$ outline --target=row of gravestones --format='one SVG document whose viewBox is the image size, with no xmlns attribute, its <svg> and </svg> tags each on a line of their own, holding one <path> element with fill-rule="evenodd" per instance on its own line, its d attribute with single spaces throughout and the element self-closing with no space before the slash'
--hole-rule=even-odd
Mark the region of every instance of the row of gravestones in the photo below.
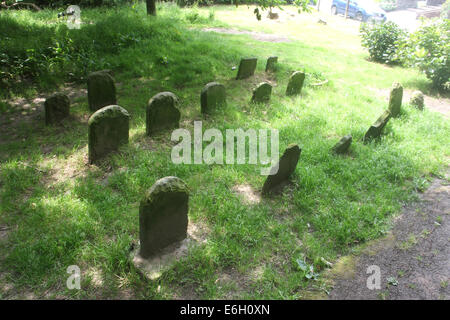
<svg viewBox="0 0 450 320">
<path fill-rule="evenodd" d="M 117 150 L 119 146 L 128 142 L 129 121 L 130 115 L 125 109 L 117 105 L 116 91 L 113 77 L 110 69 L 91 73 L 87 79 L 89 109 L 94 112 L 89 119 L 88 124 L 89 163 L 93 163 L 102 158 L 111 152 Z M 178 127 L 181 115 L 178 106 L 179 100 L 177 96 L 170 92 L 160 92 L 150 99 L 146 109 L 146 131 L 148 135 L 164 130 Z M 219 106 L 226 103 L 225 86 L 216 82 L 211 82 L 206 85 L 201 92 L 201 113 L 208 113 Z M 66 95 L 59 93 L 47 99 L 45 103 L 46 123 L 50 124 L 58 122 L 69 115 L 70 103 Z M 300 94 L 306 74 L 298 71 L 291 74 L 286 91 L 287 95 Z M 252 76 L 256 70 L 257 58 L 247 58 L 241 60 L 236 79 L 242 79 Z M 267 83 L 262 83 L 253 91 L 252 102 L 259 102 L 269 101 L 273 86 Z M 266 66 L 266 71 L 274 71 L 278 57 L 269 57 Z"/>
<path fill-rule="evenodd" d="M 157 181 L 149 190 L 140 205 L 140 247 L 139 254 L 146 259 L 172 243 L 186 238 L 187 232 L 187 221 L 189 192 L 186 184 L 177 177 L 166 177 Z M 88 128 L 89 162 L 91 163 L 117 149 L 120 145 L 128 142 L 129 126 L 129 113 L 123 108 L 117 105 L 114 81 L 110 72 L 107 70 L 91 73 L 88 78 L 88 93 L 89 107 L 94 112 L 88 122 Z M 173 127 L 178 127 L 180 113 L 177 107 L 178 99 L 172 92 L 161 92 L 151 98 L 146 109 L 146 120 L 147 134 Z M 301 152 L 299 145 L 289 145 L 274 168 L 278 168 L 277 172 L 267 177 L 262 189 L 262 194 L 266 195 L 273 191 L 287 181 L 296 168 Z M 400 112 L 403 93 L 403 88 L 398 84 L 394 84 L 390 94 L 389 107 L 377 121 L 369 129 L 363 139 L 366 142 L 381 135 L 382 130 L 391 116 L 397 116 Z M 56 94 L 45 101 L 46 119 L 47 124 L 56 122 L 68 115 L 70 106 L 69 99 L 64 94 Z M 216 83 L 208 83 L 201 92 L 201 110 L 206 113 L 218 105 L 225 103 L 225 89 L 223 85 Z M 305 77 L 304 73 L 294 72 L 290 78 L 286 93 L 290 95 L 300 93 Z M 239 69 L 237 79 L 242 79 L 250 76 L 254 73 L 256 66 L 256 59 L 242 59 Z M 346 135 L 331 149 L 336 153 L 346 153 L 352 141 L 351 135 Z M 271 92 L 271 87 L 260 85 L 254 91 L 252 100 L 257 101 L 254 96 L 264 96 L 267 101 L 267 92 Z M 419 108 L 423 109 L 423 94 L 414 94 L 412 101 Z M 266 66 L 267 71 L 274 67 L 277 57 L 270 57 Z M 261 91 L 266 94 L 257 94 Z"/>
<path fill-rule="evenodd" d="M 176 177 L 171 176 L 160 179 L 149 190 L 140 204 L 139 214 L 140 228 L 140 247 L 138 253 L 142 258 L 146 259 L 156 254 L 172 243 L 183 240 L 187 237 L 189 192 L 186 183 Z M 275 167 L 279 170 L 267 177 L 262 189 L 262 194 L 266 195 L 283 185 L 295 170 L 300 157 L 301 151 L 298 145 L 294 144 L 288 146 Z M 369 129 L 362 140 L 366 142 L 380 136 L 382 131 L 390 117 L 396 117 L 400 114 L 403 94 L 403 87 L 395 82 L 390 92 L 389 107 Z M 331 150 L 336 153 L 346 153 L 352 141 L 351 135 L 346 135 Z M 419 109 L 423 110 L 423 95 L 419 92 L 414 92 L 410 103 Z"/>
</svg>

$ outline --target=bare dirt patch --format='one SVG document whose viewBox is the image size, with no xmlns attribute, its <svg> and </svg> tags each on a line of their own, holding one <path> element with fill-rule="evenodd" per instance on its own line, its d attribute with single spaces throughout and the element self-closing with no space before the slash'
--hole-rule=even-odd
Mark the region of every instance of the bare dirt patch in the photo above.
<svg viewBox="0 0 450 320">
<path fill-rule="evenodd" d="M 259 41 L 268 42 L 278 43 L 285 42 L 291 42 L 292 40 L 286 36 L 274 34 L 269 34 L 251 31 L 233 29 L 219 28 L 205 28 L 200 30 L 207 32 L 214 32 L 226 34 L 244 34 L 249 35 L 254 39 Z"/>
<path fill-rule="evenodd" d="M 444 117 L 449 118 L 450 116 L 450 99 L 448 98 L 437 96 L 439 97 L 432 97 L 424 94 L 424 103 L 425 107 L 433 111 L 441 113 Z M 416 90 L 404 89 L 403 94 L 403 100 L 402 98 L 403 103 L 409 103 L 412 93 Z M 390 89 L 377 89 L 371 88 L 371 90 L 385 97 L 387 102 L 389 98 Z"/>
<path fill-rule="evenodd" d="M 244 203 L 246 204 L 250 204 L 251 205 L 260 203 L 261 199 L 261 194 L 252 188 L 250 185 L 246 184 L 241 184 L 243 185 L 235 185 L 232 189 L 235 193 L 239 195 Z"/>
<path fill-rule="evenodd" d="M 5 142 L 0 139 L 0 144 L 14 140 L 19 138 L 17 133 L 19 126 L 24 124 L 37 129 L 43 123 L 45 115 L 44 112 L 44 103 L 47 97 L 52 94 L 40 94 L 36 97 L 32 98 L 22 98 L 24 97 L 0 101 L 9 105 L 10 109 L 8 113 L 0 116 L 0 137 L 5 138 Z M 87 89 L 72 86 L 68 86 L 57 91 L 67 95 L 72 103 L 77 99 L 81 97 L 87 97 Z"/>
<path fill-rule="evenodd" d="M 405 208 L 401 216 L 396 219 L 394 228 L 389 236 L 369 244 L 360 255 L 347 256 L 340 260 L 352 262 L 343 264 L 341 272 L 334 271 L 334 288 L 329 295 L 330 299 L 438 299 L 450 299 L 450 187 L 448 178 L 449 170 L 445 179 L 436 179 L 425 193 L 420 196 L 421 200 L 418 204 L 412 204 Z M 381 273 L 381 288 L 371 290 L 367 288 L 367 279 L 372 273 L 367 274 L 367 268 L 373 265 L 379 266 Z M 338 261 L 337 266 L 341 265 Z"/>
</svg>

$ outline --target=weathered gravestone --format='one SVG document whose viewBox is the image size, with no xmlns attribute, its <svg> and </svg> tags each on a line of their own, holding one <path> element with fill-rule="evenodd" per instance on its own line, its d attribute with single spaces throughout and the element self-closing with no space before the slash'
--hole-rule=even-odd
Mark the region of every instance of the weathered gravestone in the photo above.
<svg viewBox="0 0 450 320">
<path fill-rule="evenodd" d="M 290 96 L 292 95 L 296 95 L 300 94 L 302 89 L 305 78 L 305 73 L 304 73 L 300 71 L 296 71 L 290 76 L 286 92 L 286 95 Z"/>
<path fill-rule="evenodd" d="M 395 117 L 400 113 L 402 103 L 403 91 L 403 87 L 398 83 L 394 83 L 392 87 L 390 92 L 389 105 L 388 109 L 392 116 Z"/>
<path fill-rule="evenodd" d="M 382 132 L 383 129 L 387 123 L 391 116 L 390 112 L 387 109 L 377 120 L 369 129 L 366 133 L 363 140 L 365 142 L 367 142 L 371 140 L 380 136 Z"/>
<path fill-rule="evenodd" d="M 301 150 L 298 145 L 294 144 L 290 144 L 287 148 L 284 153 L 280 158 L 278 164 L 272 167 L 270 174 L 267 178 L 263 186 L 262 190 L 262 194 L 266 195 L 282 186 L 283 184 L 287 182 L 291 174 L 295 171 L 301 152 Z"/>
<path fill-rule="evenodd" d="M 187 238 L 188 214 L 188 206 L 189 194 L 187 185 L 180 179 L 176 177 L 171 176 L 165 177 L 157 181 L 148 191 L 140 204 L 139 212 L 140 234 L 140 246 L 139 255 L 145 259 L 159 252 L 169 245 Z"/>
<path fill-rule="evenodd" d="M 88 90 L 88 99 L 89 107 L 91 111 L 95 111 L 103 107 L 117 104 L 115 83 L 110 70 L 103 70 L 89 74 L 87 82 Z"/>
<path fill-rule="evenodd" d="M 272 86 L 269 83 L 265 82 L 261 82 L 253 91 L 253 93 L 251 101 L 254 102 L 268 102 L 270 99 L 272 90 Z"/>
<path fill-rule="evenodd" d="M 129 113 L 123 108 L 117 105 L 112 105 L 100 109 L 91 116 L 88 122 L 89 161 L 91 164 L 105 156 L 109 153 L 118 150 L 120 145 L 128 143 L 129 133 Z"/>
<path fill-rule="evenodd" d="M 340 141 L 332 148 L 332 152 L 336 153 L 337 154 L 341 154 L 346 153 L 352 142 L 352 137 L 351 135 L 347 135 L 340 139 Z"/>
<path fill-rule="evenodd" d="M 253 75 L 255 71 L 257 63 L 257 58 L 244 58 L 242 59 L 241 59 L 236 79 L 244 79 L 249 77 Z"/>
<path fill-rule="evenodd" d="M 276 70 L 276 66 L 278 59 L 278 57 L 276 56 L 272 56 L 267 59 L 267 61 L 265 71 L 268 72 L 272 72 Z"/>
<path fill-rule="evenodd" d="M 216 108 L 226 104 L 226 93 L 225 88 L 222 84 L 215 82 L 211 82 L 204 87 L 201 92 L 201 113 L 207 113 L 212 112 Z"/>
<path fill-rule="evenodd" d="M 422 92 L 418 91 L 414 91 L 410 99 L 410 105 L 420 110 L 423 110 L 424 108 L 424 96 Z"/>
<path fill-rule="evenodd" d="M 178 97 L 174 94 L 170 92 L 161 92 L 152 97 L 149 102 L 146 109 L 146 131 L 148 135 L 167 129 L 179 128 L 179 121 L 181 116 L 180 112 L 177 107 L 179 102 Z"/>
<path fill-rule="evenodd" d="M 45 112 L 45 121 L 46 125 L 58 123 L 63 119 L 69 116 L 70 112 L 70 101 L 67 95 L 61 93 L 57 93 L 47 98 L 44 104 Z"/>
</svg>

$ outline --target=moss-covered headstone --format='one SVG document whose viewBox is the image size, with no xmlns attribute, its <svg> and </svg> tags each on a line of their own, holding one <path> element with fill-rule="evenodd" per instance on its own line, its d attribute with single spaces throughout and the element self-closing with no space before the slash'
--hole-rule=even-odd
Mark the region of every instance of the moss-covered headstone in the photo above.
<svg viewBox="0 0 450 320">
<path fill-rule="evenodd" d="M 95 111 L 103 107 L 111 105 L 115 105 L 117 103 L 116 94 L 116 89 L 113 77 L 111 76 L 111 72 L 108 70 L 102 70 L 104 71 L 99 71 L 89 74 L 87 81 L 88 91 L 88 101 L 89 107 L 91 111 Z"/>
<path fill-rule="evenodd" d="M 402 101 L 403 93 L 403 87 L 398 83 L 394 83 L 392 87 L 390 92 L 389 105 L 388 109 L 391 115 L 391 116 L 395 117 L 399 115 L 401 110 Z"/>
<path fill-rule="evenodd" d="M 352 142 L 352 137 L 351 135 L 347 135 L 340 139 L 340 141 L 332 148 L 332 152 L 336 153 L 337 154 L 341 154 L 346 153 Z"/>
<path fill-rule="evenodd" d="M 65 118 L 69 116 L 70 112 L 70 101 L 67 95 L 61 93 L 57 93 L 47 98 L 44 104 L 45 112 L 45 121 L 46 125 L 49 125 L 58 123 Z"/>
<path fill-rule="evenodd" d="M 147 258 L 157 253 L 164 248 L 173 243 L 185 239 L 187 235 L 188 217 L 188 206 L 189 194 L 187 185 L 180 179 L 176 177 L 165 177 L 157 181 L 147 192 L 140 204 L 139 212 L 140 234 L 140 249 L 139 253 L 141 257 Z"/>
<path fill-rule="evenodd" d="M 410 99 L 410 105 L 420 110 L 423 110 L 424 108 L 424 96 L 422 92 L 418 91 L 414 91 Z"/>
<path fill-rule="evenodd" d="M 216 108 L 226 104 L 226 93 L 225 88 L 222 84 L 215 82 L 211 82 L 204 87 L 201 92 L 201 113 L 208 113 L 212 112 Z"/>
<path fill-rule="evenodd" d="M 292 95 L 296 95 L 300 94 L 302 89 L 305 78 L 305 73 L 304 73 L 300 71 L 295 71 L 290 77 L 288 83 L 286 93 L 286 95 L 290 96 Z"/>
<path fill-rule="evenodd" d="M 297 144 L 292 144 L 287 147 L 284 153 L 280 158 L 278 163 L 271 168 L 271 171 L 264 184 L 262 190 L 262 194 L 266 195 L 273 191 L 277 189 L 284 184 L 295 170 L 301 153 L 301 150 Z"/>
<path fill-rule="evenodd" d="M 265 82 L 261 82 L 253 91 L 253 93 L 251 101 L 254 102 L 268 102 L 270 99 L 272 90 L 272 86 L 269 83 Z"/>
<path fill-rule="evenodd" d="M 123 108 L 117 105 L 112 105 L 100 109 L 91 116 L 88 122 L 89 163 L 91 164 L 102 158 L 111 152 L 118 150 L 120 145 L 128 143 L 129 135 L 129 113 Z"/>
<path fill-rule="evenodd" d="M 241 59 L 236 79 L 238 80 L 247 78 L 253 75 L 255 71 L 257 63 L 257 58 L 244 58 L 242 59 Z"/>
<path fill-rule="evenodd" d="M 267 59 L 267 61 L 265 71 L 268 72 L 272 72 L 276 70 L 276 66 L 278 59 L 278 57 L 276 56 L 272 56 Z"/>
<path fill-rule="evenodd" d="M 369 129 L 366 133 L 363 140 L 364 142 L 368 142 L 373 139 L 379 137 L 381 134 L 383 129 L 387 123 L 391 116 L 390 112 L 387 109 L 377 120 Z"/>
<path fill-rule="evenodd" d="M 181 115 L 178 109 L 178 105 L 179 101 L 178 97 L 174 94 L 170 92 L 161 92 L 152 97 L 149 102 L 146 109 L 146 131 L 148 135 L 167 129 L 178 128 Z"/>
</svg>

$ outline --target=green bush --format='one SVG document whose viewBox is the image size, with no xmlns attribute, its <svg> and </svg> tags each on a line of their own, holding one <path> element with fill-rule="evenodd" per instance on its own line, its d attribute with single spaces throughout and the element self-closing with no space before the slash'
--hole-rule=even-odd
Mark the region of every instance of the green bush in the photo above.
<svg viewBox="0 0 450 320">
<path fill-rule="evenodd" d="M 363 23 L 360 28 L 360 32 L 362 39 L 362 46 L 368 49 L 371 60 L 384 63 L 392 63 L 397 62 L 397 56 L 398 42 L 405 38 L 406 32 L 393 22 L 388 22 L 384 23 Z"/>
<path fill-rule="evenodd" d="M 84 7 L 107 6 L 113 6 L 121 4 L 134 2 L 131 0 L 52 0 L 26 0 L 25 2 L 29 3 L 33 3 L 37 5 L 42 8 L 49 7 L 56 8 L 64 6 L 74 5 L 78 5 Z M 15 0 L 9 0 L 5 3 L 9 5 L 18 1 Z"/>
<path fill-rule="evenodd" d="M 424 25 L 415 32 L 410 35 L 406 40 L 400 41 L 399 46 L 398 57 L 405 65 L 419 68 L 433 82 L 433 86 L 439 89 L 449 90 L 450 88 L 450 34 L 450 19 L 444 19 L 435 21 L 430 24 Z"/>
</svg>

